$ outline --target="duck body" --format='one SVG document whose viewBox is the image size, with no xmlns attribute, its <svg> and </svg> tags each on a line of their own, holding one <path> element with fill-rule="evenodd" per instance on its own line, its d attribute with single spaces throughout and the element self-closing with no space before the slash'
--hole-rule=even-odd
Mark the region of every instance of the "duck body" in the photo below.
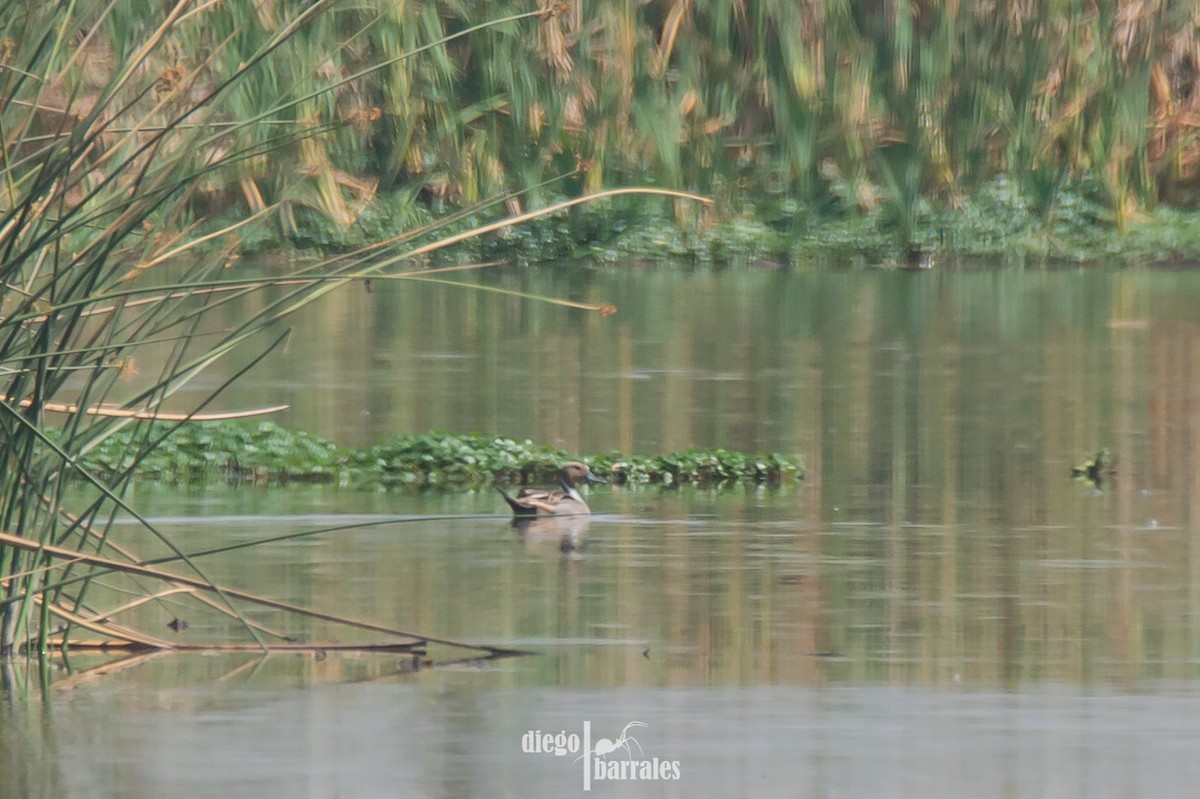
<svg viewBox="0 0 1200 799">
<path fill-rule="evenodd" d="M 593 473 L 585 464 L 573 461 L 564 464 L 559 474 L 561 490 L 549 490 L 522 488 L 515 497 L 496 487 L 511 508 L 516 519 L 523 519 L 546 516 L 590 515 L 590 509 L 579 493 L 577 486 L 585 482 L 600 483 L 608 482 Z"/>
</svg>

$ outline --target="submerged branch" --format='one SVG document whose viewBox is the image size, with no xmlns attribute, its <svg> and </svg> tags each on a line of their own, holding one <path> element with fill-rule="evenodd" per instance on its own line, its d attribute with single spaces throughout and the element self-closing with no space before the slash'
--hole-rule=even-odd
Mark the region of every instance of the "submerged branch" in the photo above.
<svg viewBox="0 0 1200 799">
<path fill-rule="evenodd" d="M 163 580 L 177 586 L 188 586 L 202 590 L 215 592 L 253 604 L 276 609 L 345 626 L 407 638 L 414 644 L 425 642 L 465 649 L 484 651 L 496 655 L 526 654 L 521 651 L 421 635 L 372 622 L 327 613 L 239 590 L 210 583 L 203 580 L 150 567 L 127 563 L 0 532 L 0 544 L 50 557 L 72 559 L 111 571 Z M 178 650 L 186 646 L 141 634 L 128 634 L 124 632 L 116 636 L 149 647 Z M 91 630 L 111 635 L 110 630 L 60 608 L 53 612 L 62 615 L 70 614 L 72 622 Z M 253 648 L 260 651 L 273 650 L 278 647 L 254 643 Z"/>
<path fill-rule="evenodd" d="M 238 411 L 206 413 L 178 413 L 144 410 L 125 409 L 108 406 L 94 406 L 83 408 L 73 404 L 49 402 L 40 404 L 41 409 L 49 412 L 71 414 L 83 413 L 96 416 L 156 421 L 176 421 L 180 422 L 193 421 L 225 421 L 262 416 L 287 410 L 290 405 L 282 405 Z M 24 399 L 17 404 L 24 409 L 33 406 L 33 399 Z M 0 396 L 0 402 L 9 402 L 9 397 Z"/>
<path fill-rule="evenodd" d="M 302 643 L 292 642 L 272 646 L 270 651 L 281 653 L 302 653 L 321 654 L 329 652 L 376 653 L 424 653 L 425 641 L 420 639 L 416 641 L 356 644 L 328 643 Z M 236 643 L 178 643 L 170 645 L 171 650 L 178 652 L 231 653 L 253 652 L 262 653 L 262 648 L 252 642 Z M 76 652 L 96 651 L 100 652 L 113 651 L 142 652 L 160 649 L 135 642 L 131 643 L 106 641 L 58 641 L 59 645 L 64 645 Z"/>
</svg>

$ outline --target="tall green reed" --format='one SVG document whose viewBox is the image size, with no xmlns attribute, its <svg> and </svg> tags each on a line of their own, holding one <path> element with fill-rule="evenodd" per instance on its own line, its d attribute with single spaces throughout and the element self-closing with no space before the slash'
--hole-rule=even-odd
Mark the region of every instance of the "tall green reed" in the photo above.
<svg viewBox="0 0 1200 799">
<path fill-rule="evenodd" d="M 1005 175 L 1048 223 L 1063 186 L 1095 187 L 1120 226 L 1163 197 L 1186 202 L 1195 192 L 1200 161 L 1194 154 L 1200 101 L 1190 76 L 1200 67 L 1194 33 L 1200 10 L 1179 0 L 1097 6 L 1084 0 L 1002 4 L 937 0 L 922 3 L 758 0 L 546 3 L 538 21 L 516 18 L 539 13 L 524 1 L 387 3 L 323 4 L 250 79 L 229 87 L 204 124 L 226 126 L 209 150 L 240 155 L 208 170 L 186 201 L 194 212 L 280 205 L 286 233 L 296 233 L 311 212 L 342 228 L 354 224 L 379 191 L 403 190 L 436 208 L 465 207 L 503 193 L 515 212 L 608 185 L 644 181 L 714 195 L 728 214 L 760 204 L 799 207 L 805 214 L 887 208 L 883 218 L 910 239 L 920 204 L 952 210 L 980 185 Z M 286 21 L 277 3 L 240 3 L 190 8 L 163 38 L 156 91 L 182 84 L 192 96 L 254 56 Z M 107 26 L 113 58 L 124 61 L 148 25 L 118 2 Z M 446 36 L 511 15 L 467 37 Z"/>
<path fill-rule="evenodd" d="M 206 314 L 230 299 L 203 291 L 222 282 L 223 252 L 192 253 L 199 240 L 190 230 L 188 202 L 200 179 L 229 160 L 256 154 L 254 143 L 225 157 L 216 151 L 231 127 L 204 124 L 228 88 L 249 77 L 286 39 L 286 34 L 269 37 L 232 71 L 222 73 L 214 66 L 219 49 L 198 66 L 185 70 L 176 62 L 171 36 L 187 24 L 191 5 L 182 1 L 148 24 L 121 4 L 9 5 L 0 10 L 3 29 L 20 37 L 7 40 L 0 95 L 4 191 L 0 204 L 0 278 L 5 286 L 0 311 L 0 454 L 6 466 L 0 479 L 0 526 L 5 532 L 41 542 L 42 550 L 0 547 L 0 651 L 10 651 L 21 642 L 45 652 L 53 626 L 50 612 L 86 614 L 87 582 L 68 595 L 45 587 L 78 568 L 46 555 L 45 546 L 66 546 L 85 552 L 104 549 L 111 520 L 118 511 L 133 513 L 123 499 L 126 477 L 104 484 L 79 469 L 77 458 L 119 427 L 142 424 L 131 413 L 150 418 L 179 389 L 215 361 L 256 336 L 269 320 L 263 314 L 212 337 L 203 325 Z M 72 479 L 90 483 L 90 497 L 81 513 L 68 513 L 63 500 Z M 133 437 L 133 462 L 156 444 L 146 435 Z"/>
<path fill-rule="evenodd" d="M 514 208 L 621 182 L 644 181 L 715 195 L 729 214 L 753 204 L 776 203 L 822 212 L 845 207 L 843 185 L 849 185 L 850 211 L 885 207 L 901 238 L 911 237 L 920 202 L 953 211 L 979 185 L 1005 175 L 1047 221 L 1064 185 L 1097 186 L 1119 226 L 1165 194 L 1181 199 L 1200 176 L 1193 150 L 1200 102 L 1190 77 L 1200 65 L 1193 34 L 1200 10 L 1177 0 L 1099 6 L 1080 0 L 1006 4 L 949 2 L 895 3 L 664 0 L 650 3 L 575 1 L 554 6 L 535 30 L 510 22 L 432 50 L 428 59 L 399 61 L 330 99 L 330 109 L 355 122 L 321 139 L 321 157 L 346 176 L 386 189 L 417 186 L 430 203 L 467 205 L 498 192 L 525 192 Z M 529 8 L 518 2 L 365 3 L 349 13 L 321 18 L 329 30 L 306 39 L 309 44 L 346 36 L 346 46 L 325 52 L 324 70 L 343 73 L 477 21 Z M 267 201 L 280 195 L 266 175 L 260 188 Z M 578 167 L 572 182 L 545 183 Z M 313 156 L 292 156 L 311 166 L 326 163 Z"/>
</svg>

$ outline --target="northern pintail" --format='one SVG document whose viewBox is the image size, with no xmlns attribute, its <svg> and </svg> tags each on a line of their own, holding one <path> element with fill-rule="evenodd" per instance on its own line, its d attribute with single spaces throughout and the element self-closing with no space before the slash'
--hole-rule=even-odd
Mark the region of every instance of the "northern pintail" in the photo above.
<svg viewBox="0 0 1200 799">
<path fill-rule="evenodd" d="M 513 510 L 514 518 L 528 518 L 540 515 L 590 515 L 590 509 L 576 488 L 584 482 L 599 483 L 608 482 L 593 473 L 587 465 L 573 461 L 564 464 L 559 474 L 562 491 L 523 488 L 513 497 L 497 486 L 498 490 Z"/>
</svg>

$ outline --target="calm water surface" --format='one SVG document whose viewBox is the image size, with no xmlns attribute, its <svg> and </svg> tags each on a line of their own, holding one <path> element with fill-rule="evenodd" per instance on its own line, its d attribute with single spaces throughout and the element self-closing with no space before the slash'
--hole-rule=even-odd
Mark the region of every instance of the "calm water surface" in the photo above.
<svg viewBox="0 0 1200 799">
<path fill-rule="evenodd" d="M 478 275 L 475 282 L 619 306 L 609 319 L 441 286 L 406 284 L 343 292 L 297 320 L 292 343 L 222 402 L 226 407 L 291 402 L 285 422 L 355 445 L 430 427 L 526 437 L 580 451 L 656 452 L 698 446 L 796 453 L 807 462 L 809 479 L 784 491 L 592 490 L 593 517 L 578 552 L 563 555 L 556 536 L 520 538 L 504 520 L 498 495 L 367 494 L 324 488 L 227 490 L 137 486 L 133 502 L 186 550 L 339 524 L 380 523 L 202 560 L 209 577 L 261 594 L 428 634 L 535 650 L 536 656 L 415 671 L 403 656 L 162 656 L 124 661 L 76 655 L 56 669 L 43 702 L 24 663 L 5 675 L 20 684 L 0 710 L 0 796 L 545 796 L 582 794 L 585 759 L 521 751 L 530 730 L 612 739 L 637 720 L 608 762 L 656 759 L 676 766 L 677 781 L 592 781 L 595 796 L 1023 797 L 1186 797 L 1200 781 L 1200 462 L 1200 273 L 1133 269 L 1057 272 L 994 270 L 917 273 L 588 271 L 573 268 Z M 182 640 L 246 637 L 236 624 L 178 594 L 121 616 L 161 636 L 172 617 L 190 621 Z M 379 640 L 383 637 L 254 610 L 254 620 L 308 640 Z M 1070 467 L 1103 446 L 1118 458 L 1119 475 L 1099 490 L 1068 478 Z M 121 525 L 129 545 L 148 556 L 160 551 L 132 525 Z M 116 579 L 92 598 L 113 607 L 129 599 Z M 420 521 L 425 514 L 473 517 Z"/>
</svg>

